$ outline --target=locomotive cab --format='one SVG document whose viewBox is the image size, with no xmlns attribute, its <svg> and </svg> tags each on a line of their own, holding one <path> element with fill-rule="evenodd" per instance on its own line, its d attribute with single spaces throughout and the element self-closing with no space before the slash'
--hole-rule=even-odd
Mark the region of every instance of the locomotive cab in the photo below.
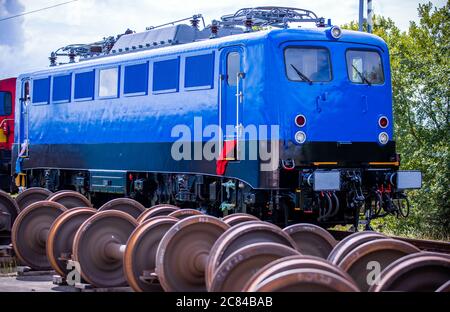
<svg viewBox="0 0 450 312">
<path fill-rule="evenodd" d="M 276 31 L 270 34 L 271 51 L 276 57 L 268 57 L 273 63 L 267 74 L 269 103 L 276 103 L 281 125 L 280 160 L 282 165 L 280 171 L 280 187 L 297 188 L 294 209 L 305 218 L 308 214 L 319 215 L 319 219 L 325 223 L 344 211 L 343 218 L 355 219 L 360 207 L 366 205 L 368 219 L 380 216 L 382 208 L 406 215 L 410 205 L 403 193 L 405 189 L 421 187 L 421 173 L 414 171 L 398 171 L 401 157 L 396 152 L 393 130 L 392 91 L 388 47 L 382 39 L 374 35 L 344 30 L 333 36 L 334 26 L 327 29 L 292 29 Z"/>
<path fill-rule="evenodd" d="M 388 49 L 384 42 L 376 36 L 348 31 L 344 31 L 338 39 L 327 35 L 328 31 L 289 30 L 285 35 L 285 41 L 279 44 L 278 70 L 279 83 L 272 87 L 277 90 L 277 101 L 280 105 L 280 114 L 286 122 L 290 139 L 288 152 L 292 151 L 293 160 L 299 165 L 313 165 L 317 163 L 335 164 L 339 166 L 368 166 L 383 163 L 399 167 L 393 139 L 392 100 Z M 294 37 L 297 32 L 297 40 L 290 37 Z"/>
<path fill-rule="evenodd" d="M 0 190 L 10 191 L 11 174 L 11 153 L 14 137 L 14 110 L 15 88 L 16 78 L 12 78 L 10 79 L 0 80 Z"/>
</svg>

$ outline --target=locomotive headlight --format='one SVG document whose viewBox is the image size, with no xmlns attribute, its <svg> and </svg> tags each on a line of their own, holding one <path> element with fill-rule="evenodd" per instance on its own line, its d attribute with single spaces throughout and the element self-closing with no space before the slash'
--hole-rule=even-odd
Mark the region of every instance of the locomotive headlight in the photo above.
<svg viewBox="0 0 450 312">
<path fill-rule="evenodd" d="M 332 37 L 336 39 L 338 39 L 342 36 L 342 32 L 341 28 L 337 26 L 333 26 L 330 31 Z"/>
<path fill-rule="evenodd" d="M 303 144 L 306 140 L 306 136 L 305 132 L 301 131 L 299 131 L 295 133 L 295 141 L 300 144 Z"/>
<path fill-rule="evenodd" d="M 378 138 L 380 143 L 384 145 L 388 143 L 389 139 L 389 135 L 385 132 L 381 132 L 383 133 L 380 133 Z"/>
</svg>

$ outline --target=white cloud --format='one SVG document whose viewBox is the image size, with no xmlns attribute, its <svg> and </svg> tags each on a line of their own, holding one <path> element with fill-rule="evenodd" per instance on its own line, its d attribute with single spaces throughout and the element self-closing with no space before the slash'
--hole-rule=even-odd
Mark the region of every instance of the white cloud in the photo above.
<svg viewBox="0 0 450 312">
<path fill-rule="evenodd" d="M 291 6 L 309 9 L 326 18 L 331 18 L 334 24 L 342 24 L 358 18 L 358 0 L 317 0 L 313 2 L 305 0 L 296 1 L 290 0 L 268 0 L 264 1 L 250 0 L 230 0 L 221 2 L 206 0 L 185 1 L 179 0 L 150 1 L 146 0 L 125 1 L 120 0 L 80 0 L 73 3 L 6 21 L 0 23 L 0 33 L 5 32 L 11 34 L 17 30 L 22 31 L 16 37 L 21 39 L 12 46 L 7 46 L 0 35 L 0 78 L 15 76 L 32 68 L 47 66 L 50 52 L 68 44 L 94 42 L 106 36 L 122 33 L 128 28 L 138 31 L 142 31 L 148 26 L 154 26 L 202 12 L 205 17 L 206 24 L 222 15 L 232 13 L 241 7 L 247 7 L 268 5 Z M 381 0 L 373 0 L 375 13 L 392 17 L 402 29 L 406 29 L 410 20 L 417 19 L 417 5 L 427 0 L 401 0 L 397 1 Z M 10 12 L 5 12 L 4 8 L 6 3 L 13 3 L 18 6 L 23 5 L 25 12 L 60 3 L 62 0 L 0 0 L 0 16 L 9 16 Z M 435 5 L 442 6 L 446 0 L 434 1 Z"/>
</svg>

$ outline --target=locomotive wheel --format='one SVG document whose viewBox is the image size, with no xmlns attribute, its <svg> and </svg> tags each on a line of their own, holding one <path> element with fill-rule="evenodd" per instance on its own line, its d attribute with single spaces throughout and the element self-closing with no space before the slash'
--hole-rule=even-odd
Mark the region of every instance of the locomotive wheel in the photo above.
<svg viewBox="0 0 450 312">
<path fill-rule="evenodd" d="M 151 218 L 159 216 L 166 216 L 175 211 L 177 211 L 181 209 L 172 205 L 157 205 L 145 210 L 137 219 L 139 223 L 141 223 Z"/>
<path fill-rule="evenodd" d="M 161 285 L 165 291 L 206 291 L 205 278 L 205 273 L 206 265 L 211 248 L 216 240 L 230 227 L 220 219 L 210 216 L 193 216 L 180 221 L 167 232 L 162 239 L 158 248 L 156 260 L 156 272 Z"/>
<path fill-rule="evenodd" d="M 73 257 L 75 261 L 79 262 L 81 269 L 81 275 L 84 280 L 97 287 L 117 287 L 127 285 L 123 269 L 123 254 L 127 240 L 138 224 L 134 218 L 125 212 L 113 210 L 98 212 L 83 223 L 75 235 L 73 247 Z"/>
<path fill-rule="evenodd" d="M 15 222 L 12 229 L 12 239 L 13 245 L 16 255 L 22 263 L 36 270 L 48 270 L 52 268 L 47 258 L 46 249 L 46 245 L 48 234 L 53 222 L 63 213 L 68 209 L 60 204 L 55 202 L 45 201 L 41 201 L 36 203 L 32 204 L 27 207 L 20 213 Z"/>
<path fill-rule="evenodd" d="M 359 292 L 357 286 L 339 275 L 320 269 L 309 269 L 298 269 L 290 270 L 276 274 L 266 279 L 256 286 L 248 289 L 251 292 Z"/>
<path fill-rule="evenodd" d="M 281 228 L 267 222 L 255 221 L 240 223 L 226 231 L 216 242 L 211 250 L 210 256 L 208 260 L 206 272 L 206 282 L 208 290 L 211 286 L 212 280 L 216 270 L 227 257 L 237 250 L 250 244 L 262 242 L 269 242 L 281 244 L 295 249 L 295 243 L 290 236 L 285 233 Z"/>
<path fill-rule="evenodd" d="M 64 255 L 65 258 L 70 259 L 72 252 L 74 237 L 79 227 L 89 218 L 97 212 L 94 208 L 73 208 L 62 213 L 54 222 L 49 231 L 46 248 L 47 257 L 52 267 L 60 276 L 65 277 L 68 273 L 66 266 L 66 262 L 60 258 Z"/>
<path fill-rule="evenodd" d="M 345 256 L 351 252 L 357 247 L 367 242 L 375 240 L 384 239 L 388 238 L 385 235 L 378 233 L 370 231 L 360 232 L 354 233 L 337 243 L 329 255 L 327 259 L 330 262 L 335 265 L 338 265 Z"/>
<path fill-rule="evenodd" d="M 337 243 L 336 241 L 330 233 L 324 229 L 318 226 L 311 224 L 303 223 L 287 226 L 283 231 L 287 233 L 294 240 L 296 244 L 296 248 L 301 254 L 306 255 L 310 255 L 315 256 L 326 259 L 334 247 Z"/>
<path fill-rule="evenodd" d="M 428 291 L 431 292 L 438 290 L 440 288 L 449 290 L 450 274 L 450 256 L 444 254 L 440 254 L 428 252 L 421 252 L 412 254 L 404 257 L 394 262 L 382 271 L 380 280 L 377 284 L 372 286 L 369 290 L 374 292 L 389 291 L 418 292 Z"/>
<path fill-rule="evenodd" d="M 33 187 L 27 189 L 21 193 L 16 197 L 16 201 L 19 207 L 20 211 L 21 211 L 28 206 L 33 203 L 46 200 L 48 197 L 52 195 L 52 192 L 44 188 L 38 187 Z"/>
<path fill-rule="evenodd" d="M 198 215 L 203 215 L 203 213 L 195 209 L 181 209 L 174 211 L 168 215 L 168 216 L 176 218 L 180 220 L 184 219 L 191 216 Z"/>
<path fill-rule="evenodd" d="M 335 274 L 340 276 L 354 284 L 353 279 L 345 272 L 338 267 L 330 264 L 329 262 L 319 257 L 311 256 L 296 255 L 292 256 L 286 257 L 273 261 L 262 268 L 249 279 L 242 290 L 244 292 L 250 291 L 248 289 L 253 289 L 264 280 L 276 274 L 287 271 L 297 269 L 321 269 Z"/>
<path fill-rule="evenodd" d="M 378 267 L 373 269 L 381 270 L 380 272 L 390 264 L 404 256 L 415 253 L 420 252 L 418 248 L 408 243 L 399 240 L 391 239 L 383 239 L 379 240 L 370 241 L 359 246 L 351 252 L 337 265 L 353 277 L 361 291 L 366 291 L 370 288 L 369 278 L 374 280 L 375 276 L 370 277 L 371 272 L 370 270 L 371 266 L 370 263 L 375 262 Z"/>
<path fill-rule="evenodd" d="M 118 198 L 110 201 L 106 203 L 97 210 L 99 211 L 116 210 L 121 211 L 127 213 L 136 219 L 137 218 L 143 213 L 146 209 L 143 205 L 136 201 L 132 199 L 128 198 Z"/>
<path fill-rule="evenodd" d="M 234 226 L 241 223 L 249 221 L 260 221 L 260 219 L 255 216 L 249 214 L 243 213 L 235 213 L 226 216 L 222 218 L 222 222 L 223 221 L 226 223 L 231 226 Z"/>
<path fill-rule="evenodd" d="M 79 207 L 92 207 L 91 203 L 86 197 L 79 193 L 74 191 L 61 191 L 49 196 L 47 200 L 50 201 L 59 203 L 69 209 Z"/>
<path fill-rule="evenodd" d="M 173 225 L 179 221 L 177 218 L 166 216 L 159 216 L 148 220 L 140 224 L 133 232 L 128 240 L 124 255 L 124 270 L 126 279 L 133 290 L 138 292 L 153 291 L 160 291 L 162 290 L 159 284 L 153 284 L 144 281 L 140 278 L 144 275 L 144 271 L 150 273 L 155 271 L 156 261 L 156 255 L 159 243 L 165 234 Z"/>
<path fill-rule="evenodd" d="M 14 199 L 7 193 L 3 191 L 0 191 L 0 231 L 5 230 L 10 230 L 10 228 L 13 224 L 20 212 L 19 207 Z"/>
<path fill-rule="evenodd" d="M 287 246 L 276 243 L 265 243 L 257 243 L 249 245 L 237 250 L 224 260 L 216 270 L 209 289 L 207 290 L 214 292 L 241 292 L 248 279 L 250 278 L 260 269 L 269 263 L 273 261 L 281 258 L 300 254 L 295 249 Z"/>
</svg>

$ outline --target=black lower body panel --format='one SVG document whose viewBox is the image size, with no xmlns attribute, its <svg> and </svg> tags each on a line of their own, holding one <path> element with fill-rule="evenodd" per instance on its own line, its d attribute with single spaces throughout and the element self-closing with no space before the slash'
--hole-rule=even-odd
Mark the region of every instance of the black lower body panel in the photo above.
<svg viewBox="0 0 450 312">
<path fill-rule="evenodd" d="M 354 142 L 350 143 L 328 142 L 308 142 L 302 145 L 296 145 L 290 142 L 282 150 L 281 155 L 281 159 L 291 159 L 295 161 L 296 165 L 311 165 L 315 162 L 337 162 L 339 167 L 359 167 L 367 165 L 372 162 L 395 162 L 397 158 L 395 143 L 396 142 L 392 141 L 385 145 L 381 145 L 375 142 Z"/>
</svg>

